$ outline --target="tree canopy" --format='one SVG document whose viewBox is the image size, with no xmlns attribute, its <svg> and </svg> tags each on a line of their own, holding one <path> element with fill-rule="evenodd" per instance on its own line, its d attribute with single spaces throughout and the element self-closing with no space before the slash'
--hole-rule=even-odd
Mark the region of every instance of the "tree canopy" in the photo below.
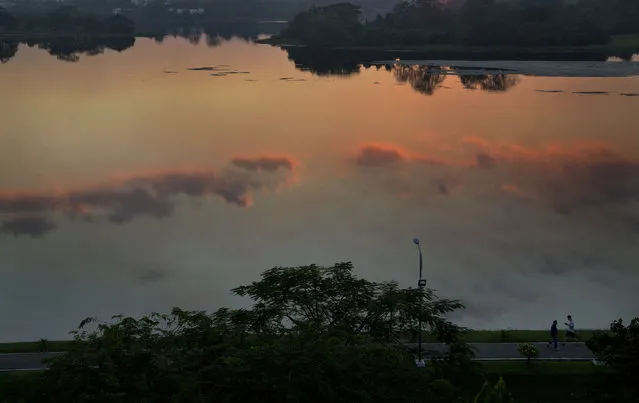
<svg viewBox="0 0 639 403">
<path fill-rule="evenodd" d="M 135 30 L 135 24 L 129 19 L 123 16 L 117 15 L 102 17 L 81 11 L 77 8 L 72 6 L 63 6 L 49 10 L 24 14 L 14 17 L 5 10 L 0 8 L 0 32 L 26 34 L 37 34 L 66 35 L 70 34 L 95 35 L 132 35 Z"/>
<path fill-rule="evenodd" d="M 457 346 L 463 346 L 458 337 L 463 330 L 444 319 L 446 313 L 462 307 L 459 301 L 438 298 L 432 289 L 423 289 L 423 309 L 419 309 L 419 290 L 399 288 L 394 282 L 375 283 L 355 276 L 351 263 L 339 263 L 333 266 L 276 267 L 263 273 L 260 280 L 234 289 L 233 293 L 250 298 L 254 304 L 248 309 L 220 308 L 212 314 L 175 308 L 168 314 L 153 314 L 140 318 L 116 316 L 108 323 L 89 318 L 81 322 L 71 351 L 53 360 L 49 371 L 43 374 L 32 396 L 33 402 L 201 402 L 214 400 L 221 402 L 297 402 L 302 401 L 325 402 L 455 402 L 462 397 L 461 391 L 440 379 L 446 366 L 458 366 L 471 356 L 468 352 L 441 359 L 438 364 L 426 369 L 416 367 L 411 351 L 394 342 L 394 336 L 415 325 L 420 313 L 425 323 L 424 329 Z M 444 395 L 449 400 L 433 400 Z"/>
<path fill-rule="evenodd" d="M 9 31 L 13 29 L 15 25 L 15 19 L 13 15 L 8 12 L 5 8 L 1 7 L 0 8 L 0 33 L 7 31 Z"/>
<path fill-rule="evenodd" d="M 583 0 L 576 3 L 572 2 L 537 0 L 504 1 L 492 0 L 466 0 L 462 3 L 437 0 L 406 0 L 398 3 L 390 13 L 378 16 L 374 21 L 360 23 L 358 6 L 347 3 L 315 8 L 297 15 L 280 37 L 287 40 L 297 41 L 310 46 L 333 46 L 362 45 L 372 46 L 393 45 L 456 44 L 490 46 L 582 46 L 608 43 L 612 34 L 639 33 L 639 2 L 631 0 Z"/>
<path fill-rule="evenodd" d="M 631 320 L 628 325 L 624 325 L 623 319 L 619 319 L 611 323 L 609 332 L 601 332 L 586 343 L 600 361 L 604 362 L 610 368 L 614 370 L 614 375 L 605 385 L 605 392 L 610 396 L 614 396 L 619 403 L 634 402 L 639 394 L 639 317 Z"/>
</svg>

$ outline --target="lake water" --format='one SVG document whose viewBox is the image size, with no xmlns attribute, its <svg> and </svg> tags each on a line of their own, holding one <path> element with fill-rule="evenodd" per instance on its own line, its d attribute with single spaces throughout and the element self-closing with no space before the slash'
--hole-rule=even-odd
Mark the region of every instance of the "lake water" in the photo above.
<svg viewBox="0 0 639 403">
<path fill-rule="evenodd" d="M 464 299 L 468 309 L 452 317 L 466 325 L 481 328 L 542 328 L 572 312 L 578 328 L 605 326 L 613 319 L 637 314 L 639 273 L 639 77 L 633 74 L 639 63 L 624 62 L 579 66 L 601 77 L 546 77 L 534 74 L 562 71 L 527 64 L 488 66 L 490 74 L 474 65 L 431 67 L 431 74 L 418 67 L 395 65 L 327 65 L 321 55 L 307 55 L 297 68 L 285 50 L 235 39 L 217 43 L 169 38 L 160 43 L 140 37 L 129 50 L 59 60 L 41 49 L 24 45 L 0 67 L 0 221 L 0 315 L 2 340 L 62 338 L 85 317 L 165 311 L 176 305 L 192 310 L 247 303 L 229 295 L 230 288 L 258 279 L 261 272 L 276 265 L 328 264 L 352 260 L 359 274 L 374 280 L 396 280 L 405 286 L 417 284 L 417 252 L 411 238 L 421 238 L 425 277 L 441 295 Z M 602 77 L 612 64 L 622 66 L 616 77 Z"/>
</svg>

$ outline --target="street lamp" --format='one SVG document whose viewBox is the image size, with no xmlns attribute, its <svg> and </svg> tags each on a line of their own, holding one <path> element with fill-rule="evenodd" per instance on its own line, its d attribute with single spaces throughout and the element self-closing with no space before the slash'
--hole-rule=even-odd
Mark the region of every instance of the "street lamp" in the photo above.
<svg viewBox="0 0 639 403">
<path fill-rule="evenodd" d="M 426 280 L 422 279 L 423 266 L 423 262 L 422 253 L 420 245 L 420 242 L 418 238 L 413 238 L 413 244 L 417 245 L 419 256 L 419 272 L 418 287 L 420 295 L 419 300 L 420 308 L 418 321 L 419 325 L 418 330 L 418 358 L 416 362 L 417 366 L 421 367 L 425 366 L 423 359 L 422 348 L 422 321 L 423 299 L 423 290 L 426 285 Z"/>
</svg>

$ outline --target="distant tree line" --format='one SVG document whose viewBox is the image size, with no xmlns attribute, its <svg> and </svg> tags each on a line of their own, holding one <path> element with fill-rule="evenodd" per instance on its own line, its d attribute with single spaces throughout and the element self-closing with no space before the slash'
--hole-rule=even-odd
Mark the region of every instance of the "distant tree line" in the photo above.
<svg viewBox="0 0 639 403">
<path fill-rule="evenodd" d="M 72 6 L 65 6 L 42 12 L 18 13 L 14 15 L 5 9 L 0 7 L 0 34 L 20 34 L 25 35 L 36 34 L 65 35 L 69 34 L 78 35 L 129 35 L 135 32 L 135 24 L 129 19 L 119 15 L 113 15 L 106 17 L 83 12 Z"/>
<path fill-rule="evenodd" d="M 65 0 L 63 4 L 76 7 L 82 11 L 102 15 L 112 14 L 114 9 L 118 9 L 122 13 L 140 25 L 186 21 L 200 21 L 275 20 L 287 20 L 291 18 L 297 13 L 307 9 L 312 5 L 323 6 L 335 3 L 335 0 L 180 0 L 152 0 L 141 2 L 130 0 Z M 363 7 L 363 13 L 370 17 L 374 17 L 376 13 L 387 13 L 399 0 L 352 0 Z M 44 2 L 36 0 L 16 0 L 13 5 L 15 9 L 31 12 L 59 6 L 55 1 Z M 192 14 L 187 11 L 192 10 L 203 10 L 202 14 Z M 187 12 L 178 13 L 177 9 Z"/>
<path fill-rule="evenodd" d="M 297 15 L 280 35 L 281 39 L 294 40 L 310 46 L 338 46 L 361 45 L 373 46 L 394 45 L 455 44 L 490 46 L 580 46 L 609 43 L 611 35 L 639 33 L 639 0 L 582 0 L 575 3 L 561 0 L 467 0 L 463 2 L 445 2 L 441 0 L 409 0 L 398 3 L 389 14 L 377 16 L 373 21 L 362 21 L 359 6 L 349 3 L 342 3 L 313 8 Z"/>
</svg>

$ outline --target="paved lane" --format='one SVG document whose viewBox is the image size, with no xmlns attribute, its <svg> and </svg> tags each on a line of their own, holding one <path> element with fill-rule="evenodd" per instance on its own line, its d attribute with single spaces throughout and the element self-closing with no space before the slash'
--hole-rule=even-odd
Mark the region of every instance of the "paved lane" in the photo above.
<svg viewBox="0 0 639 403">
<path fill-rule="evenodd" d="M 11 354 L 0 354 L 0 372 L 23 370 L 37 370 L 46 369 L 46 364 L 41 361 L 62 353 L 13 353 Z M 540 353 L 538 358 L 544 360 L 591 361 L 594 357 L 592 353 L 583 343 L 567 343 L 559 346 L 560 350 L 556 352 L 547 347 L 546 343 L 530 343 L 536 345 L 539 349 Z M 517 351 L 518 343 L 470 343 L 476 350 L 476 360 L 512 360 L 525 359 Z M 441 356 L 447 349 L 445 345 L 437 343 L 423 343 L 423 349 L 426 356 Z M 417 350 L 417 343 L 405 345 Z"/>
<path fill-rule="evenodd" d="M 537 346 L 539 350 L 539 354 L 538 359 L 545 360 L 592 360 L 594 357 L 593 353 L 589 350 L 583 342 L 559 343 L 559 351 L 555 351 L 547 346 L 545 342 L 529 343 Z M 504 360 L 525 359 L 517 350 L 519 343 L 469 343 L 475 350 L 477 360 Z M 436 343 L 423 343 L 423 349 L 437 356 L 448 350 L 445 345 Z M 414 343 L 409 345 L 412 349 L 417 349 L 417 344 Z"/>
</svg>

